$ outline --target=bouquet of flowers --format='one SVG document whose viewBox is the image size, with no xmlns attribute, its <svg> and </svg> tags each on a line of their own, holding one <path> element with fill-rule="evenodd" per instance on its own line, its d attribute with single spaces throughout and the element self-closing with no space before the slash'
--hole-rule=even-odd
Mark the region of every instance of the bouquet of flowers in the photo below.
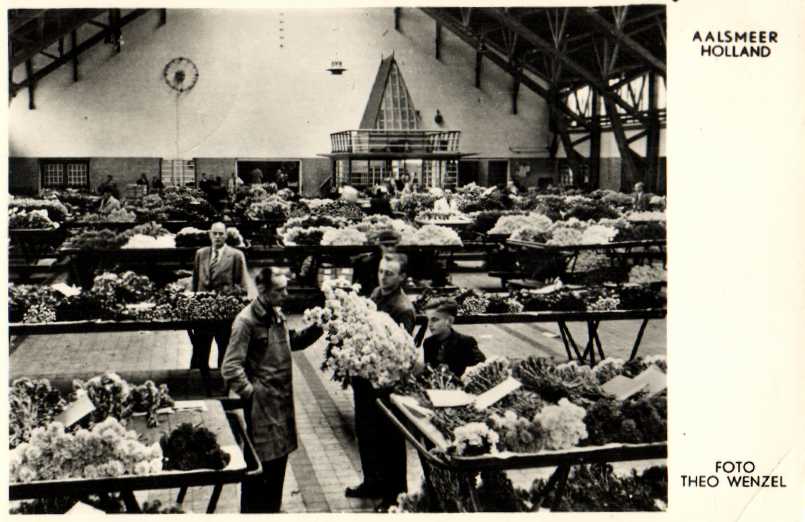
<svg viewBox="0 0 805 522">
<path fill-rule="evenodd" d="M 73 434 L 66 433 L 64 425 L 58 422 L 52 422 L 43 427 L 32 429 L 30 442 L 20 444 L 10 452 L 10 475 L 12 483 L 26 483 L 35 481 L 74 478 L 88 478 L 92 479 L 130 475 L 144 475 L 162 472 L 162 451 L 158 442 L 148 447 L 138 441 L 136 432 L 126 430 L 118 420 L 110 417 L 97 424 L 90 430 L 80 429 Z"/>
<path fill-rule="evenodd" d="M 581 244 L 605 244 L 610 242 L 614 239 L 618 232 L 615 228 L 598 224 L 596 225 L 592 225 L 586 228 L 582 234 L 581 240 Z"/>
<path fill-rule="evenodd" d="M 664 211 L 643 211 L 641 212 L 632 212 L 626 215 L 626 218 L 631 222 L 666 222 L 666 215 Z"/>
<path fill-rule="evenodd" d="M 554 228 L 551 232 L 551 237 L 546 244 L 564 246 L 581 244 L 583 233 L 576 228 L 573 228 L 565 226 L 560 226 Z"/>
<path fill-rule="evenodd" d="M 539 425 L 544 436 L 544 443 L 546 448 L 556 450 L 572 447 L 577 445 L 579 441 L 587 437 L 587 431 L 583 420 L 586 414 L 585 409 L 572 403 L 564 397 L 555 405 L 547 405 L 534 417 L 533 422 Z"/>
<path fill-rule="evenodd" d="M 9 229 L 30 229 L 45 230 L 57 228 L 58 224 L 49 219 L 47 211 L 43 209 L 37 210 L 32 210 L 21 208 L 12 208 L 9 208 Z"/>
<path fill-rule="evenodd" d="M 316 226 L 318 227 L 298 228 L 300 227 L 287 228 L 283 231 L 280 234 L 285 245 L 317 245 L 321 244 L 322 239 L 326 231 L 331 230 L 336 230 L 331 227 Z"/>
<path fill-rule="evenodd" d="M 637 284 L 661 282 L 667 280 L 667 273 L 665 269 L 660 266 L 654 265 L 634 265 L 629 272 L 629 283 Z"/>
<path fill-rule="evenodd" d="M 435 225 L 426 225 L 417 230 L 414 236 L 414 244 L 421 245 L 464 245 L 455 230 L 446 227 Z"/>
<path fill-rule="evenodd" d="M 12 196 L 8 204 L 9 210 L 14 209 L 18 209 L 27 211 L 34 210 L 42 210 L 46 211 L 47 217 L 53 221 L 59 222 L 63 222 L 69 214 L 68 210 L 62 203 L 55 199 L 47 199 L 19 198 Z"/>
<path fill-rule="evenodd" d="M 412 338 L 405 329 L 395 323 L 388 314 L 377 311 L 374 302 L 357 294 L 358 285 L 351 285 L 343 279 L 324 281 L 322 287 L 325 297 L 325 306 L 306 310 L 304 316 L 306 323 L 320 325 L 325 331 L 328 345 L 322 369 L 332 371 L 334 379 L 344 382 L 351 377 L 360 377 L 368 380 L 377 388 L 387 388 L 403 381 L 412 370 L 417 357 L 417 351 Z"/>
<path fill-rule="evenodd" d="M 290 210 L 290 204 L 286 201 L 276 196 L 269 196 L 264 199 L 258 200 L 251 203 L 245 211 L 245 217 L 253 221 L 276 220 L 282 220 L 286 219 Z"/>
<path fill-rule="evenodd" d="M 26 378 L 15 379 L 9 390 L 9 448 L 12 449 L 30 439 L 31 431 L 35 428 L 45 425 L 64 410 L 67 403 L 58 391 L 52 388 L 48 379 L 34 380 Z"/>
<path fill-rule="evenodd" d="M 483 422 L 472 422 L 454 429 L 453 436 L 452 450 L 458 455 L 481 455 L 491 453 L 497 453 L 497 444 L 500 439 L 499 434 L 488 426 Z"/>
<path fill-rule="evenodd" d="M 105 272 L 95 277 L 90 291 L 104 307 L 112 308 L 119 304 L 126 304 L 142 302 L 150 298 L 154 293 L 154 285 L 147 276 L 141 276 L 131 271 L 126 271 L 119 275 L 111 272 Z"/>
<path fill-rule="evenodd" d="M 367 243 L 367 238 L 365 234 L 353 227 L 347 227 L 338 229 L 330 228 L 324 232 L 321 241 L 321 245 L 362 245 Z"/>
<path fill-rule="evenodd" d="M 502 215 L 497 221 L 494 227 L 489 230 L 488 234 L 511 234 L 521 228 L 527 227 L 533 223 L 533 221 L 530 215 Z"/>
<path fill-rule="evenodd" d="M 361 220 L 364 216 L 362 209 L 357 203 L 343 200 L 334 200 L 318 206 L 314 208 L 307 209 L 303 207 L 294 212 L 296 218 L 307 215 L 320 217 L 321 216 L 340 218 L 349 222 L 353 222 Z"/>
</svg>

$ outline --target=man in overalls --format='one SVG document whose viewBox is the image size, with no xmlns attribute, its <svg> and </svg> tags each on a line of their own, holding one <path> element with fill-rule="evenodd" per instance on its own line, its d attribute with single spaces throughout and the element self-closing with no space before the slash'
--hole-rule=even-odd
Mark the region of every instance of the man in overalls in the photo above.
<svg viewBox="0 0 805 522">
<path fill-rule="evenodd" d="M 244 407 L 248 432 L 262 464 L 263 474 L 242 482 L 241 513 L 275 513 L 280 511 L 283 486 L 288 455 L 297 448 L 297 440 L 292 383 L 292 368 L 291 351 L 304 349 L 314 343 L 323 333 L 320 327 L 312 326 L 298 332 L 288 330 L 285 318 L 280 308 L 287 295 L 287 278 L 269 267 L 262 270 L 255 279 L 259 296 L 238 314 L 234 322 L 222 369 L 222 375 L 228 387 L 246 401 Z"/>
</svg>

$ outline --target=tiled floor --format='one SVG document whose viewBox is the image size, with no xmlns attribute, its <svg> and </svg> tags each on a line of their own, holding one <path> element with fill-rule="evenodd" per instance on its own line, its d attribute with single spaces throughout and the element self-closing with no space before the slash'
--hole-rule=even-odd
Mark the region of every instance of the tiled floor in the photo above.
<svg viewBox="0 0 805 522">
<path fill-rule="evenodd" d="M 344 489 L 361 481 L 361 472 L 353 426 L 354 416 L 352 394 L 319 370 L 325 345 L 321 341 L 304 351 L 294 353 L 294 385 L 296 414 L 299 436 L 299 449 L 291 455 L 286 474 L 283 505 L 284 512 L 354 512 L 371 511 L 374 502 L 344 498 Z M 92 371 L 141 371 L 188 368 L 190 356 L 190 343 L 185 331 L 171 332 L 134 332 L 130 333 L 35 336 L 13 340 L 12 346 L 17 345 L 10 358 L 11 377 L 31 375 L 43 376 Z M 555 325 L 543 324 L 535 325 L 516 324 L 512 325 L 478 325 L 458 327 L 460 331 L 473 335 L 487 356 L 498 355 L 521 357 L 536 353 L 564 358 L 565 353 Z M 599 333 L 608 356 L 628 358 L 639 321 L 602 323 Z M 665 321 L 651 321 L 646 329 L 640 354 L 665 354 Z M 205 512 L 212 487 L 197 487 L 189 490 L 183 505 L 184 509 L 199 513 Z M 239 487 L 231 485 L 225 487 L 218 505 L 217 513 L 234 513 L 239 511 Z M 422 476 L 419 460 L 413 448 L 408 448 L 408 491 L 416 491 L 420 488 Z M 163 503 L 175 501 L 178 490 L 139 493 L 141 499 L 160 499 Z M 538 475 L 533 469 L 510 474 L 516 483 L 526 485 Z M 587 332 L 583 324 L 572 324 L 571 329 L 579 341 Z M 291 316 L 291 326 L 299 324 L 300 316 Z M 542 470 L 539 475 L 543 476 L 551 470 Z"/>
</svg>

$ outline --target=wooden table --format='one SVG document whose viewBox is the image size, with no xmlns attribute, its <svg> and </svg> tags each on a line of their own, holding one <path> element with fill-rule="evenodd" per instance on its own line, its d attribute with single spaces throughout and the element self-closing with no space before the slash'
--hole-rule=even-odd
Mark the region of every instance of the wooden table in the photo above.
<svg viewBox="0 0 805 522">
<path fill-rule="evenodd" d="M 162 433 L 168 433 L 182 423 L 187 422 L 205 427 L 215 434 L 219 445 L 231 454 L 232 458 L 228 466 L 222 470 L 205 469 L 186 471 L 164 471 L 158 474 L 96 479 L 70 479 L 11 484 L 9 488 L 9 500 L 56 497 L 70 497 L 83 498 L 91 494 L 106 494 L 119 491 L 128 512 L 140 512 L 140 507 L 132 491 L 180 488 L 177 503 L 182 504 L 188 487 L 201 486 L 214 486 L 206 513 L 214 513 L 224 484 L 241 482 L 247 477 L 261 473 L 260 462 L 249 439 L 245 434 L 245 426 L 237 413 L 225 411 L 220 401 L 199 401 L 207 411 L 193 410 L 179 411 L 175 413 L 159 415 L 160 424 L 154 428 L 147 428 L 145 417 L 134 417 L 129 420 L 127 429 L 133 429 L 141 435 L 140 440 L 146 444 L 158 441 Z M 177 406 L 184 404 L 177 401 Z"/>
</svg>

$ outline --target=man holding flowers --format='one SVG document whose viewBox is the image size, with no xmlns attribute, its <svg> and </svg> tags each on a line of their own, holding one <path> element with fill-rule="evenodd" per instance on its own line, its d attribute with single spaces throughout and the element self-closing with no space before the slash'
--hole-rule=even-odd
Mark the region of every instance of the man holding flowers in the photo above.
<svg viewBox="0 0 805 522">
<path fill-rule="evenodd" d="M 381 391 L 375 389 L 369 381 L 358 377 L 352 377 L 351 382 L 354 391 L 356 432 L 364 480 L 359 486 L 346 488 L 346 497 L 378 497 L 382 499 L 375 510 L 385 513 L 390 506 L 394 505 L 399 494 L 407 491 L 406 474 L 406 449 L 404 437 L 378 407 L 376 401 Z M 379 311 L 387 313 L 394 321 L 411 333 L 414 327 L 415 313 L 414 307 L 402 288 L 402 284 L 406 280 L 408 259 L 404 254 L 385 254 L 381 261 L 378 270 L 378 286 L 370 296 Z"/>
</svg>

